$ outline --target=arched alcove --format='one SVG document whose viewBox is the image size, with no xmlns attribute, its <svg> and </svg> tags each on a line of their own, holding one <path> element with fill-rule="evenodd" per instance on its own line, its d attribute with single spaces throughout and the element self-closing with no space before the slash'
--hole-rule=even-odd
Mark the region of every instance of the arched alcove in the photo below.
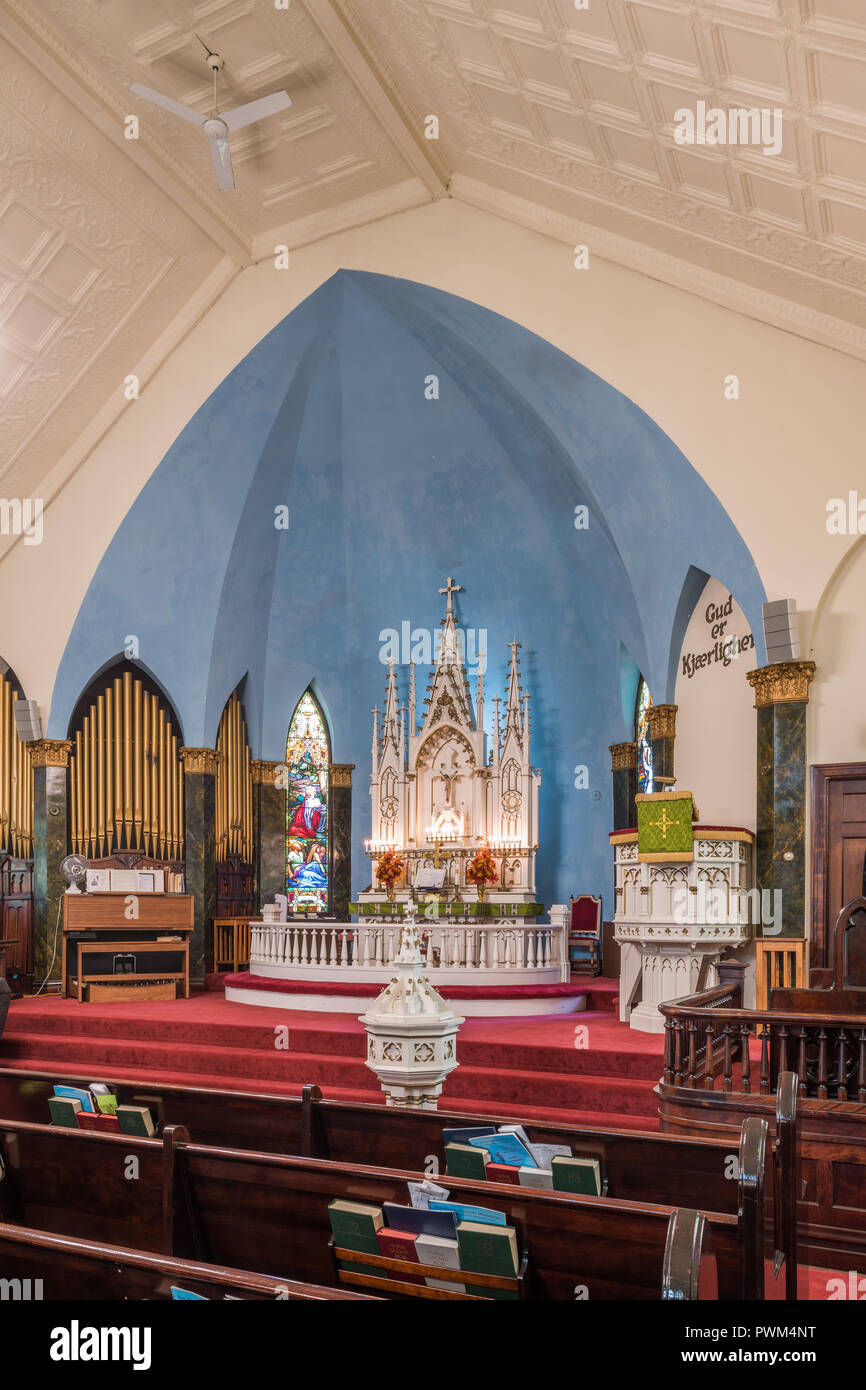
<svg viewBox="0 0 866 1390">
<path fill-rule="evenodd" d="M 548 904 L 578 891 L 609 891 L 611 806 L 608 745 L 623 737 L 622 647 L 659 695 L 668 685 L 683 599 L 683 576 L 691 569 L 729 576 L 754 629 L 759 628 L 763 587 L 749 552 L 721 505 L 670 439 L 627 398 L 558 350 L 517 325 L 466 300 L 406 280 L 342 270 L 300 305 L 235 368 L 183 430 L 129 512 L 93 577 L 56 680 L 49 727 L 64 730 L 76 693 L 130 631 L 173 692 L 189 745 L 213 746 L 227 692 L 247 673 L 245 706 L 252 757 L 283 761 L 287 712 L 313 681 L 332 729 L 334 759 L 355 765 L 353 887 L 370 879 L 362 848 L 371 806 L 364 790 L 370 748 L 370 709 L 380 698 L 385 669 L 380 633 L 385 629 L 436 628 L 442 613 L 436 590 L 449 572 L 460 582 L 459 623 L 485 633 L 487 695 L 503 692 L 510 638 L 522 641 L 523 683 L 533 696 L 533 761 L 543 770 L 538 890 Z M 589 787 L 577 787 L 576 765 L 589 768 Z"/>
</svg>

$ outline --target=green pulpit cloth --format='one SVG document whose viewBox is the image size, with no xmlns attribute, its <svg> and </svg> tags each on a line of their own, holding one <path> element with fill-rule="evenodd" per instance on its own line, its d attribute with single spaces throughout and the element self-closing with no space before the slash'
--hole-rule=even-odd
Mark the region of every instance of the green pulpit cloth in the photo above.
<svg viewBox="0 0 866 1390">
<path fill-rule="evenodd" d="M 640 793 L 636 795 L 639 861 L 691 862 L 694 857 L 693 821 L 698 818 L 691 791 L 670 791 L 651 794 Z"/>
</svg>

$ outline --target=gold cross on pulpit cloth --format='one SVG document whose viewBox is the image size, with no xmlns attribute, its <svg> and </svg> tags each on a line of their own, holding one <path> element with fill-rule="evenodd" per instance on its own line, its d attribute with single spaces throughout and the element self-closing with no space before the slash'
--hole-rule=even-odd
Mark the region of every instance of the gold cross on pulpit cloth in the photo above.
<svg viewBox="0 0 866 1390">
<path fill-rule="evenodd" d="M 693 821 L 698 817 L 692 795 L 689 791 L 668 791 L 651 794 L 638 794 L 635 798 L 637 813 L 638 845 L 638 861 L 690 862 L 694 856 Z"/>
</svg>

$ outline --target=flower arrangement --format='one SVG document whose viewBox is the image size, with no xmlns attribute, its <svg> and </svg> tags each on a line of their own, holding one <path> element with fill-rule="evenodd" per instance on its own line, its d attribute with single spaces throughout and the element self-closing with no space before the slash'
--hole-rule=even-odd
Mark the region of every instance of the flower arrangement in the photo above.
<svg viewBox="0 0 866 1390">
<path fill-rule="evenodd" d="M 499 877 L 492 854 L 488 846 L 484 845 L 475 855 L 467 866 L 466 875 L 467 882 L 477 887 L 479 901 L 483 901 L 486 885 L 497 881 Z"/>
<path fill-rule="evenodd" d="M 376 877 L 378 882 L 385 885 L 389 902 L 393 900 L 394 885 L 405 871 L 405 862 L 394 849 L 388 849 L 380 858 L 375 870 Z"/>
</svg>

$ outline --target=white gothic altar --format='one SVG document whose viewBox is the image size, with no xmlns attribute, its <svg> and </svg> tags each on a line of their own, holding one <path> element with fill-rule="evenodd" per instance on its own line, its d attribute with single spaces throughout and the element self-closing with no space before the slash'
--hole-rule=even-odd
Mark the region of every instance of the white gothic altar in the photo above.
<svg viewBox="0 0 866 1390">
<path fill-rule="evenodd" d="M 389 665 L 383 706 L 373 710 L 371 762 L 371 836 L 366 845 L 371 881 L 350 905 L 358 924 L 325 922 L 251 923 L 250 973 L 258 977 L 258 987 L 230 985 L 226 997 L 246 1002 L 323 1009 L 346 1009 L 346 1000 L 333 991 L 342 980 L 356 993 L 366 985 L 371 999 L 390 978 L 388 965 L 398 946 L 404 917 L 413 914 L 426 948 L 426 973 L 436 986 L 470 987 L 474 999 L 459 996 L 462 1013 L 566 1013 L 585 1007 L 580 990 L 569 985 L 565 906 L 551 906 L 547 922 L 535 895 L 540 771 L 531 762 L 530 694 L 522 690 L 518 640 L 513 640 L 503 696 L 493 696 L 489 736 L 485 729 L 484 669 L 479 665 L 473 701 L 467 672 L 464 634 L 457 625 L 453 596 L 462 590 L 450 578 L 440 592 L 446 598 L 427 693 L 419 713 L 414 662 L 407 665 L 403 696 L 393 662 Z M 467 869 L 482 846 L 490 849 L 498 878 L 482 892 L 467 880 Z M 376 881 L 376 866 L 390 849 L 403 861 L 404 871 L 390 894 Z M 260 988 L 269 979 L 309 983 L 309 996 L 272 994 Z M 316 985 L 327 984 L 329 992 L 316 994 Z"/>
</svg>

